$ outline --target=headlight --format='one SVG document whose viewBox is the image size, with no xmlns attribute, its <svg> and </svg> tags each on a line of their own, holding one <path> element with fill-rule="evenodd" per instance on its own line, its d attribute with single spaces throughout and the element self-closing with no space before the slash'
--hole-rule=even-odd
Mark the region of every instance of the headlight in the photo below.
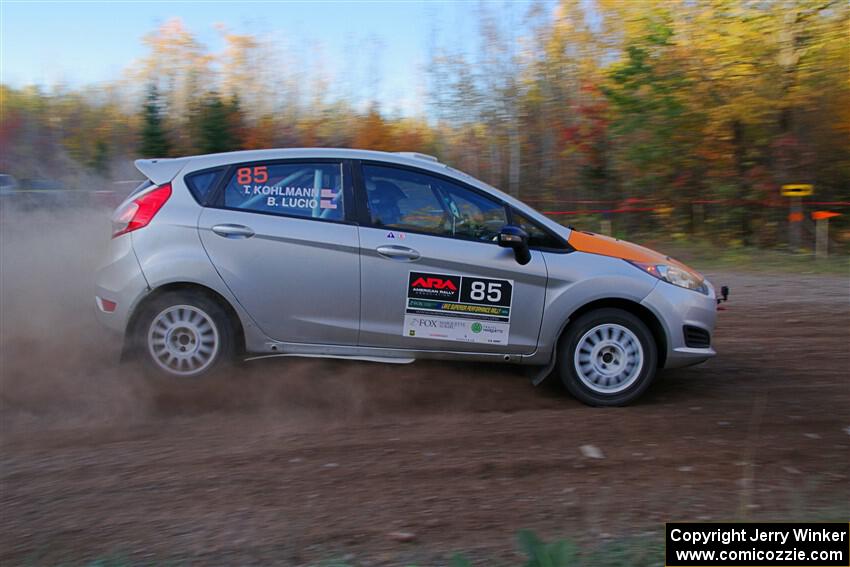
<svg viewBox="0 0 850 567">
<path fill-rule="evenodd" d="M 709 286 L 702 276 L 696 272 L 679 266 L 667 264 L 659 264 L 630 261 L 628 262 L 647 273 L 662 280 L 674 285 L 709 295 Z"/>
</svg>

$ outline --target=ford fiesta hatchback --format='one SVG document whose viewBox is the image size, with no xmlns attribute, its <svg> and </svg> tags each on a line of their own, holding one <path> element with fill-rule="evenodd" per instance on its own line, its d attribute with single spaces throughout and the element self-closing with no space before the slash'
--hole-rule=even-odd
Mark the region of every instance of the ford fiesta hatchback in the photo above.
<svg viewBox="0 0 850 567">
<path fill-rule="evenodd" d="M 148 179 L 115 210 L 111 244 L 106 261 L 97 273 L 96 304 L 100 321 L 125 335 L 125 354 L 139 356 L 154 373 L 177 382 L 202 377 L 236 357 L 267 356 L 329 357 L 403 364 L 422 358 L 507 362 L 533 366 L 537 382 L 554 370 L 575 398 L 592 405 L 621 405 L 633 401 L 649 386 L 657 370 L 699 363 L 714 355 L 710 340 L 716 317 L 715 289 L 700 274 L 673 259 L 640 246 L 559 225 L 507 194 L 425 155 L 338 149 L 286 149 L 238 152 L 172 159 L 138 160 L 135 165 Z"/>
</svg>

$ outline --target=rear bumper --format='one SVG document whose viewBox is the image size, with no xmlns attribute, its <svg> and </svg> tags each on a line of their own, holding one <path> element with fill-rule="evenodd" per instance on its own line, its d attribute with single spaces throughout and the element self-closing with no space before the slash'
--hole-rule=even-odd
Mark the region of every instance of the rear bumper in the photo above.
<svg viewBox="0 0 850 567">
<path fill-rule="evenodd" d="M 717 306 L 714 290 L 710 287 L 708 296 L 663 282 L 659 282 L 652 291 L 641 303 L 655 314 L 664 328 L 667 344 L 664 368 L 676 368 L 698 364 L 716 355 L 716 351 L 710 345 L 703 348 L 695 348 L 687 346 L 684 333 L 684 327 L 689 326 L 704 330 L 710 337 L 714 330 L 717 313 Z"/>
<path fill-rule="evenodd" d="M 135 306 L 149 288 L 131 244 L 131 235 L 124 235 L 111 241 L 107 261 L 96 271 L 95 288 L 95 310 L 98 320 L 109 328 L 123 333 Z M 114 309 L 110 311 L 104 307 L 109 306 L 109 302 L 115 303 Z"/>
</svg>

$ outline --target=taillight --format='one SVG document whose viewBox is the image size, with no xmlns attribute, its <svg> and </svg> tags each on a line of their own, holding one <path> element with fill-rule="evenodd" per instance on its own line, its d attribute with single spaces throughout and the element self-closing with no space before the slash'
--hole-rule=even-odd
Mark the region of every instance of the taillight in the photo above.
<svg viewBox="0 0 850 567">
<path fill-rule="evenodd" d="M 125 204 L 115 211 L 112 216 L 113 238 L 147 226 L 171 195 L 171 183 L 166 183 Z"/>
<path fill-rule="evenodd" d="M 112 301 L 96 296 L 96 302 L 100 310 L 106 313 L 112 313 L 116 310 L 117 306 L 116 302 Z"/>
</svg>

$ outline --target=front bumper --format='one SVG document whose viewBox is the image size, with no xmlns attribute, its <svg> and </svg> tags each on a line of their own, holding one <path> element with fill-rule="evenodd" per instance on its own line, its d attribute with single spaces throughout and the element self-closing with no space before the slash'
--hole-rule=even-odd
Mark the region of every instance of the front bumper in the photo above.
<svg viewBox="0 0 850 567">
<path fill-rule="evenodd" d="M 716 351 L 710 346 L 703 348 L 695 348 L 687 346 L 683 327 L 688 326 L 705 330 L 709 335 L 714 331 L 717 314 L 717 303 L 713 287 L 709 284 L 709 295 L 685 289 L 665 282 L 659 282 L 641 304 L 651 310 L 662 324 L 666 337 L 666 354 L 663 368 L 677 368 L 700 363 L 716 355 Z"/>
</svg>

